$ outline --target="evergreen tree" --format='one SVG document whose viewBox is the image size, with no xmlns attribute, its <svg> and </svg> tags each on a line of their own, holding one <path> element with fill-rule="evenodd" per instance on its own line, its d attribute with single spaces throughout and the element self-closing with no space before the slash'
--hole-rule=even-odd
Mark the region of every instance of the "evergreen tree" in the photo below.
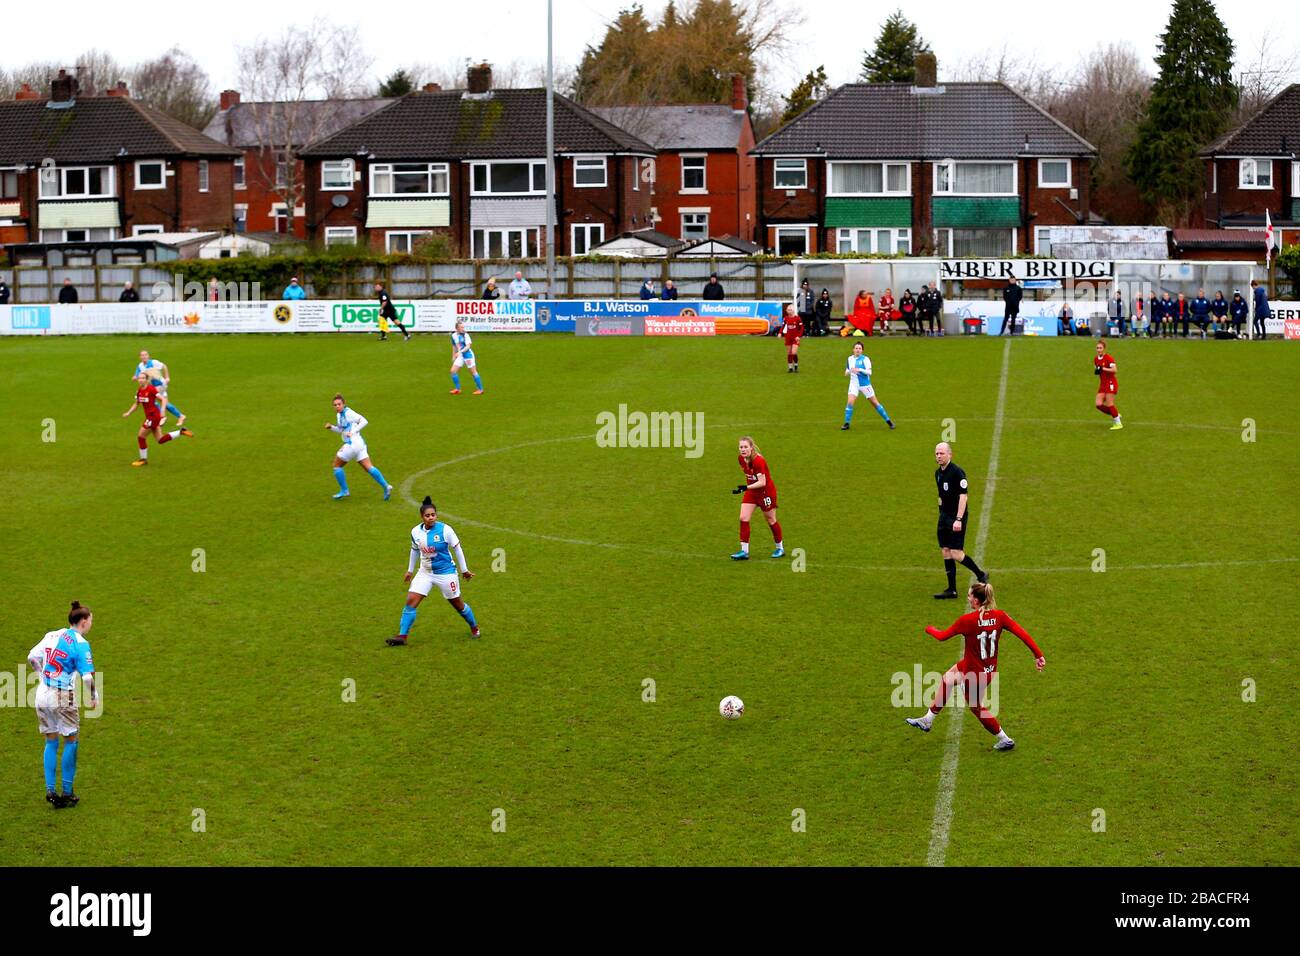
<svg viewBox="0 0 1300 956">
<path fill-rule="evenodd" d="M 823 65 L 807 74 L 785 99 L 786 106 L 779 125 L 784 126 L 827 95 L 829 91 L 829 83 Z"/>
<path fill-rule="evenodd" d="M 398 69 L 380 84 L 378 93 L 379 97 L 399 97 L 411 92 L 415 86 L 415 80 L 403 69 Z"/>
<path fill-rule="evenodd" d="M 1159 71 L 1133 146 L 1128 153 L 1126 166 L 1143 199 L 1158 206 L 1163 220 L 1186 221 L 1201 191 L 1203 168 L 1197 152 L 1224 131 L 1238 99 L 1238 90 L 1232 78 L 1234 44 L 1211 0 L 1176 0 L 1156 57 Z"/>
<path fill-rule="evenodd" d="M 929 45 L 919 36 L 917 26 L 906 18 L 899 9 L 885 20 L 873 49 L 865 54 L 861 66 L 860 79 L 866 82 L 915 82 L 914 60 L 918 53 L 931 52 Z"/>
</svg>

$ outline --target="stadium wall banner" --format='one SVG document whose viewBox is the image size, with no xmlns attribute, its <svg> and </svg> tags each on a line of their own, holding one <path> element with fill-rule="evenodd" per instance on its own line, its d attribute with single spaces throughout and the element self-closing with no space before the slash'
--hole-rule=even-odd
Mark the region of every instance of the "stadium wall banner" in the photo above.
<svg viewBox="0 0 1300 956">
<path fill-rule="evenodd" d="M 945 259 L 940 261 L 940 279 L 947 281 L 970 279 L 1008 279 L 1014 277 L 1024 280 L 1107 280 L 1113 279 L 1114 263 L 1106 260 L 1044 259 Z"/>
<path fill-rule="evenodd" d="M 1106 306 L 1103 301 L 1088 299 L 1074 300 L 1022 301 L 1019 314 L 1024 334 L 1045 337 L 1056 336 L 1058 317 L 1062 306 L 1068 303 L 1076 319 L 1090 318 L 1094 312 L 1102 312 Z M 1000 330 L 1005 308 L 1003 300 L 982 299 L 978 300 L 947 300 L 944 306 L 945 313 L 955 315 L 958 320 L 958 328 L 967 318 L 978 318 L 983 320 L 981 331 L 986 334 L 996 333 Z"/>
<path fill-rule="evenodd" d="M 1284 301 L 1270 303 L 1271 317 L 1265 320 L 1265 330 L 1266 334 L 1280 335 L 1287 340 L 1300 340 L 1300 302 Z"/>
<path fill-rule="evenodd" d="M 689 300 L 557 300 L 538 303 L 549 312 L 548 324 L 571 322 L 573 331 L 580 336 L 626 335 L 669 336 L 695 336 L 767 334 L 780 324 L 781 303 L 755 300 L 715 301 Z"/>
</svg>

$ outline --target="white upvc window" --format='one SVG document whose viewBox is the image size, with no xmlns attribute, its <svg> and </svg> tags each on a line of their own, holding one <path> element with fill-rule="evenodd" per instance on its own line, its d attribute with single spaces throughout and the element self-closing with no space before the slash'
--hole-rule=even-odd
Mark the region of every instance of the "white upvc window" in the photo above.
<svg viewBox="0 0 1300 956">
<path fill-rule="evenodd" d="M 248 204 L 244 203 L 239 203 L 234 205 L 234 213 L 233 217 L 234 223 L 234 231 L 242 233 L 247 231 Z"/>
<path fill-rule="evenodd" d="M 858 162 L 829 162 L 827 196 L 910 196 L 910 163 Z"/>
<path fill-rule="evenodd" d="M 707 154 L 682 154 L 681 159 L 681 193 L 707 193 L 707 181 L 706 176 Z"/>
<path fill-rule="evenodd" d="M 836 238 L 836 251 L 840 253 L 885 254 L 909 254 L 911 247 L 911 229 L 875 228 L 838 228 Z"/>
<path fill-rule="evenodd" d="M 198 181 L 198 188 L 199 192 L 209 192 L 210 176 L 209 160 L 199 160 L 197 165 Z"/>
<path fill-rule="evenodd" d="M 472 229 L 472 257 L 478 259 L 519 258 L 527 257 L 532 258 L 539 256 L 541 228 L 536 227 L 503 227 Z"/>
<path fill-rule="evenodd" d="M 1016 165 L 1014 161 L 997 162 L 949 161 L 934 162 L 934 195 L 961 195 L 1018 196 Z"/>
<path fill-rule="evenodd" d="M 513 161 L 471 162 L 471 195 L 546 195 L 546 164 L 544 160 L 518 160 Z"/>
<path fill-rule="evenodd" d="M 681 214 L 681 239 L 688 240 L 704 239 L 709 237 L 709 210 L 690 210 L 682 209 Z"/>
<path fill-rule="evenodd" d="M 40 184 L 40 198 L 102 198 L 115 196 L 113 168 L 109 166 L 84 166 L 82 167 L 59 167 L 52 170 L 42 168 L 38 173 Z"/>
<path fill-rule="evenodd" d="M 962 229 L 940 228 L 935 230 L 936 255 L 947 257 L 974 257 L 999 258 L 1017 254 L 1017 229 Z"/>
<path fill-rule="evenodd" d="M 241 156 L 233 161 L 233 188 L 238 189 L 246 189 L 246 164 L 244 156 Z"/>
<path fill-rule="evenodd" d="M 584 256 L 594 247 L 604 242 L 605 232 L 605 227 L 603 223 L 579 223 L 571 225 L 571 235 L 570 254 L 574 256 Z"/>
<path fill-rule="evenodd" d="M 327 160 L 321 163 L 321 189 L 326 191 L 335 190 L 349 190 L 353 188 L 355 164 L 351 158 L 341 160 Z"/>
<path fill-rule="evenodd" d="M 338 245 L 355 245 L 357 240 L 357 226 L 326 226 L 324 230 L 324 244 L 326 248 Z"/>
<path fill-rule="evenodd" d="M 574 157 L 573 162 L 574 181 L 573 185 L 578 188 L 589 187 L 603 187 L 607 185 L 607 162 L 604 156 L 595 157 Z M 545 166 L 543 162 L 543 184 Z"/>
<path fill-rule="evenodd" d="M 1293 199 L 1300 198 L 1300 161 L 1293 161 L 1291 170 L 1292 178 L 1292 182 L 1291 195 Z"/>
<path fill-rule="evenodd" d="M 809 240 L 809 226 L 784 226 L 773 227 L 774 239 L 773 247 L 777 256 L 792 255 L 803 255 L 811 252 Z"/>
<path fill-rule="evenodd" d="M 370 166 L 370 187 L 369 192 L 372 197 L 399 196 L 449 196 L 449 165 L 445 163 L 380 163 Z"/>
<path fill-rule="evenodd" d="M 774 178 L 773 185 L 775 189 L 807 189 L 808 182 L 807 160 L 803 158 L 778 158 L 773 161 Z"/>
<path fill-rule="evenodd" d="M 1213 194 L 1217 193 L 1217 182 L 1218 160 L 1212 159 L 1210 163 L 1211 175 L 1211 183 L 1210 192 Z"/>
<path fill-rule="evenodd" d="M 165 230 L 164 226 L 159 224 L 153 224 L 149 225 L 134 225 L 132 228 L 132 236 L 134 237 L 152 234 L 162 234 Z"/>
<path fill-rule="evenodd" d="M 275 172 L 275 188 L 284 188 L 288 186 L 290 178 L 290 164 L 292 160 L 289 151 L 277 148 L 274 152 Z"/>
<path fill-rule="evenodd" d="M 1040 256 L 1051 256 L 1051 235 L 1050 230 L 1055 227 L 1049 226 L 1034 226 L 1034 245 L 1033 254 Z"/>
<path fill-rule="evenodd" d="M 385 241 L 387 253 L 403 253 L 408 254 L 412 253 L 420 239 L 432 235 L 430 230 L 414 230 L 412 231 L 390 231 L 386 233 Z"/>
<path fill-rule="evenodd" d="M 1066 158 L 1039 158 L 1038 163 L 1038 184 L 1040 188 L 1072 188 L 1072 162 Z"/>
<path fill-rule="evenodd" d="M 1248 158 L 1239 160 L 1239 188 L 1246 189 L 1272 189 L 1274 184 L 1273 177 L 1273 160 L 1268 158 Z"/>
<path fill-rule="evenodd" d="M 166 163 L 162 160 L 141 160 L 135 162 L 135 190 L 162 189 L 166 188 Z"/>
</svg>

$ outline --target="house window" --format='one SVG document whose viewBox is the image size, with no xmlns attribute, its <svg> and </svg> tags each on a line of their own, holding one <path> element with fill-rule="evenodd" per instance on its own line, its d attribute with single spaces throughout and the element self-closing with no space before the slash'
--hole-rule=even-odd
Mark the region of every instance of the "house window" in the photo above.
<svg viewBox="0 0 1300 956">
<path fill-rule="evenodd" d="M 234 230 L 237 232 L 246 232 L 247 228 L 247 224 L 248 208 L 247 204 L 236 204 L 234 207 Z"/>
<path fill-rule="evenodd" d="M 774 159 L 774 188 L 781 189 L 802 189 L 807 188 L 807 159 Z"/>
<path fill-rule="evenodd" d="M 473 258 L 484 259 L 535 257 L 539 254 L 540 228 L 514 228 L 472 229 Z"/>
<path fill-rule="evenodd" d="M 273 204 L 271 213 L 274 225 L 274 231 L 278 234 L 287 234 L 289 231 L 289 219 L 286 205 L 282 202 Z"/>
<path fill-rule="evenodd" d="M 1300 198 L 1300 161 L 1296 161 L 1292 163 L 1292 183 L 1291 196 L 1294 198 Z"/>
<path fill-rule="evenodd" d="M 1239 161 L 1239 187 L 1245 189 L 1273 189 L 1272 159 L 1244 158 Z"/>
<path fill-rule="evenodd" d="M 324 232 L 324 244 L 326 248 L 339 245 L 355 245 L 357 240 L 357 228 L 353 226 L 342 227 L 336 226 L 326 226 Z M 390 232 L 390 236 L 395 235 Z"/>
<path fill-rule="evenodd" d="M 796 227 L 776 227 L 774 247 L 777 256 L 803 255 L 809 252 L 808 229 L 805 225 Z"/>
<path fill-rule="evenodd" d="M 136 161 L 135 166 L 135 186 L 137 190 L 165 188 L 165 162 L 157 159 L 152 161 Z"/>
<path fill-rule="evenodd" d="M 682 211 L 681 238 L 685 240 L 692 240 L 709 238 L 709 215 L 708 211 Z"/>
<path fill-rule="evenodd" d="M 63 241 L 68 242 L 84 242 L 88 241 L 89 235 L 89 231 L 85 229 L 69 229 L 64 231 L 63 236 Z"/>
<path fill-rule="evenodd" d="M 1046 226 L 1036 226 L 1034 229 L 1034 254 L 1041 256 L 1052 256 L 1051 229 L 1054 227 Z"/>
<path fill-rule="evenodd" d="M 910 250 L 910 229 L 860 229 L 842 228 L 837 230 L 837 242 L 836 251 L 840 253 L 885 254 L 908 254 Z"/>
<path fill-rule="evenodd" d="M 354 164 L 352 159 L 325 161 L 321 165 L 322 175 L 321 186 L 322 190 L 351 190 L 354 180 Z"/>
<path fill-rule="evenodd" d="M 681 192 L 706 192 L 706 155 L 682 155 L 681 160 Z"/>
<path fill-rule="evenodd" d="M 114 181 L 112 168 L 105 166 L 95 167 L 65 167 L 39 170 L 40 183 L 39 192 L 41 198 L 91 198 L 112 197 L 114 193 Z"/>
<path fill-rule="evenodd" d="M 939 195 L 1017 195 L 1016 164 L 1012 162 L 962 162 L 948 161 L 934 164 L 934 194 Z"/>
<path fill-rule="evenodd" d="M 431 231 L 424 230 L 410 231 L 395 232 L 391 231 L 386 234 L 386 252 L 391 253 L 411 254 L 421 239 L 431 235 Z"/>
<path fill-rule="evenodd" d="M 573 161 L 574 187 L 603 187 L 607 185 L 607 176 L 606 159 L 602 157 L 575 157 Z"/>
<path fill-rule="evenodd" d="M 209 192 L 209 161 L 201 159 L 198 163 L 198 188 L 200 192 Z"/>
<path fill-rule="evenodd" d="M 853 162 L 829 162 L 829 196 L 865 196 L 910 195 L 910 165 L 904 163 Z"/>
<path fill-rule="evenodd" d="M 1071 173 L 1071 162 L 1067 159 L 1039 159 L 1038 164 L 1038 178 L 1039 186 L 1043 188 L 1068 188 L 1072 186 Z"/>
<path fill-rule="evenodd" d="M 546 163 L 542 160 L 472 163 L 471 192 L 476 195 L 546 195 Z"/>
<path fill-rule="evenodd" d="M 1211 160 L 1210 164 L 1211 178 L 1211 184 L 1210 191 L 1212 194 L 1217 193 L 1217 161 Z"/>
<path fill-rule="evenodd" d="M 246 171 L 245 158 L 242 156 L 234 160 L 233 167 L 233 187 L 236 189 L 242 189 L 246 188 Z"/>
<path fill-rule="evenodd" d="M 937 255 L 949 257 L 1003 257 L 1015 254 L 1016 240 L 1016 229 L 953 229 L 943 228 L 935 231 Z"/>
<path fill-rule="evenodd" d="M 291 160 L 288 152 L 284 150 L 274 150 L 275 172 L 275 188 L 286 188 L 290 180 L 290 169 L 289 167 Z"/>
<path fill-rule="evenodd" d="M 604 241 L 605 228 L 603 223 L 585 223 L 571 225 L 571 256 L 585 256 L 591 249 Z"/>
<path fill-rule="evenodd" d="M 449 194 L 449 167 L 447 163 L 387 163 L 372 165 L 370 192 L 371 196 L 444 196 Z"/>
<path fill-rule="evenodd" d="M 135 225 L 132 229 L 132 237 L 153 234 L 162 234 L 165 230 L 163 225 L 155 224 L 153 225 Z"/>
<path fill-rule="evenodd" d="M 14 199 L 18 198 L 18 174 L 16 170 L 0 170 L 0 199 Z"/>
</svg>

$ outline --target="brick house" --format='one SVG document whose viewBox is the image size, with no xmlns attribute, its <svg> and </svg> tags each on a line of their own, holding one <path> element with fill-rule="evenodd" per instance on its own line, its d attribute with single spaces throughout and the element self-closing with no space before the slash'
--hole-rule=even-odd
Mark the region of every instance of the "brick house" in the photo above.
<svg viewBox="0 0 1300 956">
<path fill-rule="evenodd" d="M 161 233 L 232 230 L 232 166 L 239 153 L 155 109 L 132 100 L 124 83 L 104 95 L 80 97 L 76 79 L 61 70 L 48 98 L 24 85 L 13 100 L 0 102 L 0 243 L 97 241 Z"/>
<path fill-rule="evenodd" d="M 942 256 L 1004 256 L 1016 254 L 1050 255 L 1048 227 L 1085 224 L 1090 219 L 1090 168 L 1097 149 L 1002 82 L 936 83 L 934 60 L 918 58 L 916 83 L 860 83 L 843 85 L 757 145 L 760 243 L 781 255 L 821 252 L 936 254 Z"/>
<path fill-rule="evenodd" d="M 605 107 L 593 112 L 649 142 L 657 151 L 655 188 L 658 231 L 688 241 L 726 235 L 751 240 L 757 228 L 756 160 L 749 153 L 756 143 L 742 75 L 735 74 L 731 104 Z"/>
<path fill-rule="evenodd" d="M 415 91 L 299 152 L 307 167 L 306 237 L 322 243 L 361 242 L 380 252 L 409 252 L 424 236 L 446 235 L 454 251 L 475 258 L 514 258 L 543 255 L 546 214 L 545 89 L 492 90 L 490 66 L 471 67 L 467 90 Z M 556 253 L 580 255 L 612 235 L 652 228 L 654 150 L 645 142 L 562 96 L 555 94 Z"/>
<path fill-rule="evenodd" d="M 1274 243 L 1278 246 L 1300 242 L 1300 164 L 1295 153 L 1300 146 L 1300 84 L 1292 84 L 1268 103 L 1247 123 L 1225 134 L 1201 152 L 1205 170 L 1204 219 L 1207 226 L 1230 230 L 1264 228 L 1266 210 L 1274 227 Z"/>
<path fill-rule="evenodd" d="M 207 136 L 243 152 L 234 164 L 234 218 L 236 231 L 306 237 L 304 167 L 296 152 L 309 142 L 322 139 L 391 102 L 386 97 L 277 102 L 243 101 L 238 90 L 225 90 L 220 93 L 219 111 L 203 131 Z"/>
</svg>

